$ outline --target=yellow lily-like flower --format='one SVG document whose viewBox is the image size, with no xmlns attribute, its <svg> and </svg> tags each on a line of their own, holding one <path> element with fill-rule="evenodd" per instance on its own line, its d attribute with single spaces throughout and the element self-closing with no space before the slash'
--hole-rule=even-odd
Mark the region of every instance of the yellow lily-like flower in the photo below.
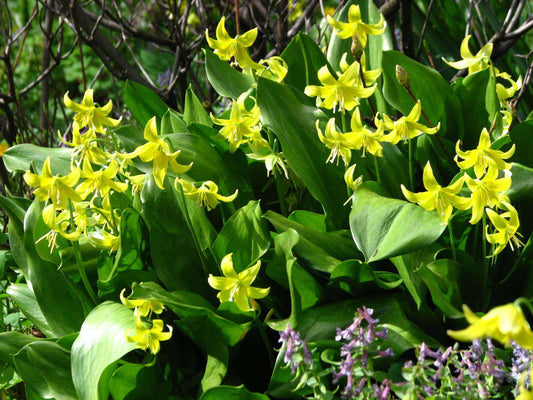
<svg viewBox="0 0 533 400">
<path fill-rule="evenodd" d="M 415 193 L 408 191 L 402 183 L 401 188 L 402 192 L 408 201 L 418 204 L 428 211 L 436 210 L 444 224 L 448 224 L 450 218 L 454 207 L 463 210 L 468 208 L 471 200 L 457 195 L 461 190 L 464 184 L 464 177 L 460 178 L 452 184 L 446 187 L 439 185 L 434 176 L 430 163 L 427 162 L 423 171 L 423 182 L 426 192 Z"/>
<path fill-rule="evenodd" d="M 74 148 L 73 157 L 79 158 L 76 162 L 78 166 L 82 163 L 85 158 L 86 158 L 93 163 L 101 165 L 107 164 L 110 155 L 98 147 L 96 132 L 94 129 L 89 129 L 81 135 L 79 126 L 77 122 L 74 122 L 72 126 L 72 135 L 73 137 L 72 142 L 66 142 L 58 131 L 59 138 L 66 146 Z"/>
<path fill-rule="evenodd" d="M 134 315 L 137 317 L 151 317 L 152 312 L 156 314 L 161 314 L 165 309 L 164 304 L 156 300 L 133 299 L 129 299 L 124 297 L 124 293 L 126 289 L 123 289 L 120 294 L 120 299 L 123 304 L 129 308 L 134 308 Z"/>
<path fill-rule="evenodd" d="M 159 138 L 157 131 L 156 117 L 154 115 L 147 123 L 144 129 L 144 138 L 148 143 L 137 147 L 132 153 L 121 156 L 125 158 L 133 158 L 138 156 L 143 162 L 153 161 L 153 173 L 155 182 L 160 189 L 164 191 L 164 181 L 169 165 L 177 173 L 182 173 L 187 171 L 191 168 L 192 164 L 186 165 L 182 165 L 177 163 L 176 159 L 180 153 L 180 150 L 172 152 L 168 143 L 164 140 Z"/>
<path fill-rule="evenodd" d="M 357 165 L 355 163 L 348 168 L 347 168 L 344 175 L 344 179 L 347 186 L 349 188 L 353 190 L 356 190 L 359 185 L 363 182 L 363 177 L 361 174 L 358 178 L 354 179 L 354 175 L 355 169 Z"/>
<path fill-rule="evenodd" d="M 236 151 L 242 143 L 246 143 L 252 138 L 260 134 L 260 110 L 255 103 L 254 107 L 249 111 L 247 110 L 244 103 L 247 97 L 247 93 L 243 93 L 233 103 L 229 119 L 224 119 L 216 118 L 211 113 L 211 118 L 214 124 L 223 126 L 219 132 L 216 138 L 223 138 L 229 142 L 229 150 L 231 154 Z"/>
<path fill-rule="evenodd" d="M 288 71 L 288 67 L 285 61 L 281 57 L 275 56 L 269 58 L 265 60 L 261 60 L 259 64 L 266 64 L 267 68 L 263 69 L 259 74 L 261 77 L 281 83 L 284 79 Z"/>
<path fill-rule="evenodd" d="M 456 340 L 467 341 L 489 337 L 497 340 L 508 347 L 513 340 L 523 348 L 529 350 L 533 350 L 533 334 L 520 306 L 514 303 L 496 307 L 480 318 L 465 305 L 463 305 L 463 310 L 466 318 L 470 326 L 463 330 L 457 331 L 448 331 L 447 334 Z"/>
<path fill-rule="evenodd" d="M 93 211 L 93 218 L 95 222 L 93 225 L 98 225 L 104 228 L 108 228 L 112 230 L 116 230 L 119 225 L 120 227 L 120 215 L 112 208 L 109 193 L 103 197 L 101 203 L 101 207 L 95 206 L 93 202 L 91 210 Z"/>
<path fill-rule="evenodd" d="M 352 64 L 347 67 L 343 64 L 345 68 L 337 79 L 332 75 L 327 66 L 320 68 L 317 74 L 318 78 L 322 84 L 322 86 L 311 85 L 307 86 L 304 91 L 307 96 L 312 97 L 317 97 L 316 102 L 317 107 L 323 107 L 335 111 L 338 104 L 340 111 L 351 110 L 360 103 L 358 99 L 370 97 L 376 89 L 376 85 L 365 87 L 361 79 L 360 72 L 360 65 L 356 60 Z"/>
<path fill-rule="evenodd" d="M 493 253 L 493 257 L 498 254 L 510 243 L 511 249 L 514 250 L 513 244 L 518 248 L 524 245 L 518 237 L 522 235 L 517 231 L 520 224 L 517 211 L 509 202 L 502 201 L 501 204 L 507 211 L 501 214 L 499 214 L 488 208 L 485 210 L 490 220 L 496 231 L 496 232 L 489 234 L 487 225 L 486 237 L 487 241 L 492 244 L 496 244 L 497 246 Z"/>
<path fill-rule="evenodd" d="M 115 127 L 119 125 L 122 118 L 114 119 L 107 116 L 112 111 L 112 101 L 110 100 L 105 106 L 101 107 L 95 105 L 93 98 L 93 89 L 87 89 L 81 103 L 76 103 L 71 100 L 68 95 L 68 90 L 64 96 L 64 102 L 66 107 L 75 112 L 74 121 L 78 124 L 80 128 L 88 127 L 100 133 L 105 133 L 104 125 L 106 126 Z"/>
<path fill-rule="evenodd" d="M 468 68 L 468 72 L 469 74 L 486 69 L 490 63 L 490 58 L 493 48 L 493 43 L 488 43 L 482 47 L 474 57 L 470 50 L 468 44 L 471 35 L 467 35 L 463 40 L 460 47 L 460 53 L 462 60 L 454 62 L 448 61 L 446 59 L 442 58 L 445 63 L 458 70 Z"/>
<path fill-rule="evenodd" d="M 502 110 L 499 112 L 503 114 L 502 121 L 502 136 L 508 134 L 513 121 L 513 116 L 511 112 L 506 110 Z"/>
<path fill-rule="evenodd" d="M 474 225 L 476 223 L 482 218 L 485 207 L 489 207 L 492 208 L 498 205 L 501 201 L 505 201 L 509 203 L 509 198 L 503 193 L 511 187 L 512 181 L 511 177 L 507 176 L 502 178 L 498 178 L 498 170 L 493 167 L 489 167 L 487 172 L 482 179 L 477 178 L 475 179 L 466 174 L 464 175 L 465 181 L 471 192 L 470 202 L 468 208 L 472 208 L 472 216 L 469 222 Z"/>
<path fill-rule="evenodd" d="M 503 84 L 499 83 L 496 84 L 496 90 L 499 101 L 503 104 L 506 99 L 513 97 L 517 91 L 522 87 L 522 77 L 519 77 L 517 81 L 514 81 L 508 73 L 504 72 L 496 74 L 496 76 L 501 78 L 509 82 L 511 86 L 506 88 Z"/>
<path fill-rule="evenodd" d="M 261 265 L 260 261 L 239 273 L 235 272 L 232 259 L 232 252 L 222 259 L 221 266 L 224 277 L 216 277 L 210 274 L 208 278 L 209 285 L 215 289 L 220 291 L 217 296 L 221 303 L 226 302 L 234 302 L 241 311 L 252 311 L 253 309 L 250 303 L 250 299 L 261 299 L 268 295 L 270 288 L 265 289 L 252 287 L 251 285 L 256 278 Z"/>
<path fill-rule="evenodd" d="M 136 348 L 144 350 L 149 349 L 152 354 L 157 354 L 160 350 L 160 342 L 165 341 L 170 339 L 172 335 L 172 327 L 168 325 L 169 331 L 167 332 L 163 332 L 164 325 L 163 321 L 159 319 L 155 319 L 151 321 L 152 326 L 148 329 L 147 326 L 148 322 L 144 322 L 141 318 L 137 317 L 135 320 L 135 334 L 130 334 L 131 330 L 126 332 L 126 340 L 129 342 L 136 342 Z"/>
<path fill-rule="evenodd" d="M 316 121 L 316 127 L 320 141 L 328 148 L 332 150 L 325 163 L 331 162 L 332 164 L 336 159 L 338 165 L 338 160 L 337 155 L 341 156 L 346 166 L 349 165 L 351 158 L 351 150 L 355 148 L 354 143 L 354 135 L 352 131 L 345 134 L 337 131 L 335 124 L 335 118 L 331 118 L 327 124 L 323 135 L 319 125 L 319 120 Z"/>
<path fill-rule="evenodd" d="M 427 134 L 435 134 L 440 128 L 440 121 L 437 126 L 430 128 L 418 122 L 421 115 L 421 103 L 419 99 L 408 115 L 394 121 L 386 115 L 383 116 L 384 129 L 390 131 L 390 134 L 386 136 L 386 140 L 396 145 L 400 140 L 407 141 L 424 133 Z"/>
<path fill-rule="evenodd" d="M 222 60 L 228 61 L 233 58 L 235 61 L 243 70 L 248 68 L 258 70 L 264 69 L 264 66 L 254 62 L 251 58 L 246 49 L 252 45 L 256 39 L 258 31 L 259 29 L 255 28 L 233 38 L 228 33 L 225 27 L 225 17 L 222 17 L 217 26 L 216 31 L 216 39 L 209 38 L 209 34 L 206 28 L 206 39 L 209 46 L 213 49 L 215 54 Z"/>
<path fill-rule="evenodd" d="M 120 237 L 109 232 L 103 229 L 96 229 L 96 231 L 91 232 L 87 235 L 90 242 L 96 247 L 108 250 L 112 253 L 112 252 L 117 251 L 120 244 Z"/>
<path fill-rule="evenodd" d="M 183 179 L 176 179 L 175 184 L 179 183 L 184 192 L 185 195 L 196 201 L 198 205 L 206 207 L 208 211 L 213 209 L 221 202 L 231 202 L 238 196 L 238 189 L 231 196 L 225 196 L 218 194 L 218 186 L 212 181 L 206 181 L 202 183 L 200 187 L 197 188 L 193 183 Z"/>
<path fill-rule="evenodd" d="M 286 160 L 282 152 L 275 152 L 267 141 L 262 138 L 257 138 L 257 140 L 250 141 L 249 147 L 252 152 L 247 154 L 247 157 L 254 160 L 262 161 L 265 163 L 265 167 L 267 171 L 267 178 L 272 172 L 275 176 L 278 173 L 283 173 L 288 180 L 288 172 L 286 164 Z"/>
<path fill-rule="evenodd" d="M 485 173 L 486 169 L 490 166 L 498 170 L 508 170 L 511 168 L 512 164 L 504 162 L 504 160 L 509 158 L 514 154 L 515 148 L 514 143 L 509 150 L 505 152 L 498 150 L 490 149 L 491 143 L 489 134 L 486 128 L 482 130 L 477 148 L 473 150 L 462 152 L 459 146 L 461 141 L 456 142 L 456 154 L 455 161 L 461 169 L 467 169 L 473 166 L 476 177 L 479 178 Z M 464 161 L 457 161 L 460 156 Z"/>
<path fill-rule="evenodd" d="M 348 22 L 337 21 L 328 15 L 326 17 L 329 24 L 334 30 L 335 35 L 342 39 L 357 37 L 361 43 L 363 49 L 366 45 L 367 39 L 367 35 L 378 35 L 384 32 L 385 28 L 385 21 L 383 15 L 380 15 L 380 21 L 375 24 L 363 23 L 359 5 L 351 5 L 348 11 Z"/>
<path fill-rule="evenodd" d="M 42 167 L 41 176 L 27 171 L 24 175 L 24 179 L 30 187 L 37 188 L 34 192 L 35 196 L 41 201 L 51 200 L 52 204 L 57 208 L 67 208 L 68 198 L 75 202 L 79 202 L 83 200 L 82 196 L 74 189 L 80 177 L 80 170 L 76 167 L 72 168 L 71 173 L 62 177 L 53 175 L 51 171 L 50 162 L 50 156 L 45 161 Z"/>
<path fill-rule="evenodd" d="M 117 192 L 125 192 L 128 188 L 128 183 L 116 181 L 115 178 L 119 169 L 117 161 L 113 159 L 110 163 L 107 168 L 95 172 L 92 167 L 91 162 L 86 158 L 84 159 L 81 175 L 85 180 L 76 188 L 77 192 L 85 197 L 89 194 L 94 192 L 95 195 L 105 196 L 110 190 L 114 190 Z"/>
<path fill-rule="evenodd" d="M 351 132 L 345 134 L 350 134 L 353 138 L 351 143 L 354 149 L 358 150 L 362 148 L 363 152 L 362 157 L 364 157 L 367 151 L 375 156 L 382 157 L 383 153 L 381 142 L 386 140 L 384 136 L 384 132 L 383 123 L 378 123 L 375 131 L 369 129 L 362 124 L 359 108 L 356 108 L 352 115 L 351 122 Z"/>
</svg>

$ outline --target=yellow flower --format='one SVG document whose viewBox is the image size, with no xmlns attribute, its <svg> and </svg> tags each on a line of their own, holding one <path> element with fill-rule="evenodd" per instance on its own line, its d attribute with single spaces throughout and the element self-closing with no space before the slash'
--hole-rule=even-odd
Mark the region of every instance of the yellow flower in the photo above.
<svg viewBox="0 0 533 400">
<path fill-rule="evenodd" d="M 120 237 L 102 229 L 96 229 L 96 231 L 90 232 L 88 236 L 89 241 L 96 247 L 109 250 L 111 252 L 117 251 L 120 243 Z"/>
<path fill-rule="evenodd" d="M 255 103 L 254 107 L 249 111 L 247 110 L 244 103 L 248 94 L 243 93 L 233 103 L 229 119 L 221 119 L 214 117 L 211 113 L 211 118 L 214 124 L 223 126 L 220 130 L 217 136 L 226 140 L 229 142 L 229 150 L 231 154 L 236 151 L 242 143 L 245 143 L 260 133 L 260 110 Z"/>
<path fill-rule="evenodd" d="M 436 127 L 430 128 L 422 124 L 418 123 L 421 113 L 421 104 L 419 99 L 407 116 L 404 116 L 395 121 L 391 120 L 387 115 L 383 115 L 384 128 L 390 132 L 390 134 L 386 136 L 386 140 L 396 145 L 400 140 L 407 141 L 423 133 L 430 134 L 436 133 L 440 127 L 440 122 Z"/>
<path fill-rule="evenodd" d="M 477 178 L 477 179 L 472 178 L 466 174 L 464 175 L 466 183 L 472 193 L 471 195 L 470 202 L 467 208 L 472 208 L 472 216 L 469 222 L 474 225 L 476 223 L 482 218 L 484 209 L 487 206 L 491 208 L 497 206 L 501 201 L 505 201 L 509 203 L 509 198 L 503 193 L 511 187 L 512 179 L 507 176 L 502 178 L 498 178 L 498 170 L 493 167 L 489 167 L 487 172 L 482 179 Z"/>
<path fill-rule="evenodd" d="M 112 189 L 118 192 L 122 192 L 126 191 L 128 187 L 128 183 L 117 181 L 114 179 L 118 171 L 118 165 L 117 161 L 113 159 L 110 163 L 107 168 L 95 172 L 92 167 L 88 158 L 85 158 L 81 175 L 85 180 L 77 187 L 76 191 L 85 197 L 90 193 L 94 193 L 96 195 L 104 196 Z"/>
<path fill-rule="evenodd" d="M 80 175 L 80 170 L 76 167 L 72 169 L 71 173 L 63 177 L 53 175 L 50 166 L 50 156 L 45 161 L 42 167 L 41 176 L 27 171 L 24 175 L 24 179 L 29 186 L 37 188 L 34 192 L 35 196 L 41 201 L 51 200 L 52 204 L 57 208 L 67 208 L 68 198 L 75 202 L 79 202 L 83 200 L 81 195 L 73 188 L 78 182 Z"/>
<path fill-rule="evenodd" d="M 491 149 L 491 142 L 489 134 L 486 128 L 483 127 L 477 148 L 473 150 L 462 152 L 459 146 L 460 141 L 457 142 L 456 147 L 457 156 L 455 157 L 456 162 L 461 169 L 467 169 L 473 166 L 476 177 L 479 178 L 485 173 L 486 169 L 490 166 L 499 170 L 509 170 L 512 165 L 502 160 L 510 158 L 514 154 L 515 148 L 514 144 L 507 152 Z M 457 161 L 458 156 L 462 158 L 465 161 Z"/>
<path fill-rule="evenodd" d="M 250 303 L 250 299 L 261 299 L 268 295 L 270 288 L 265 289 L 252 287 L 250 286 L 256 278 L 260 268 L 261 262 L 259 261 L 254 265 L 237 274 L 233 266 L 232 252 L 222 259 L 221 266 L 224 277 L 216 277 L 210 274 L 208 278 L 209 285 L 215 289 L 220 291 L 217 296 L 221 303 L 226 302 L 234 302 L 241 311 L 252 311 L 253 309 Z"/>
<path fill-rule="evenodd" d="M 373 131 L 362 125 L 359 108 L 356 108 L 352 115 L 351 122 L 351 132 L 345 134 L 351 134 L 353 138 L 352 141 L 353 148 L 357 150 L 362 149 L 363 151 L 362 157 L 365 157 L 366 151 L 376 156 L 381 157 L 383 154 L 382 146 L 380 142 L 385 141 L 383 125 L 381 122 L 377 124 L 378 128 L 374 131 Z"/>
<path fill-rule="evenodd" d="M 192 164 L 186 165 L 182 165 L 177 163 L 176 159 L 181 151 L 172 152 L 168 143 L 164 140 L 159 138 L 157 131 L 156 117 L 154 115 L 147 123 L 144 129 L 144 137 L 147 143 L 136 148 L 133 153 L 121 156 L 125 158 L 133 158 L 138 156 L 143 162 L 148 162 L 153 160 L 153 173 L 155 182 L 160 189 L 164 191 L 164 181 L 168 168 L 169 164 L 176 173 L 182 173 L 187 171 L 191 168 Z"/>
<path fill-rule="evenodd" d="M 521 374 L 519 381 L 519 386 L 520 390 L 519 395 L 514 400 L 533 400 L 533 391 L 531 387 L 531 383 L 533 380 L 533 372 L 530 368 L 525 370 Z"/>
<path fill-rule="evenodd" d="M 206 207 L 208 211 L 215 208 L 218 205 L 220 201 L 225 202 L 231 202 L 237 197 L 238 191 L 237 189 L 231 196 L 225 196 L 218 194 L 218 186 L 214 182 L 210 181 L 203 182 L 201 186 L 198 188 L 192 183 L 183 179 L 176 179 L 175 184 L 180 183 L 185 195 L 196 201 L 198 205 Z"/>
<path fill-rule="evenodd" d="M 265 163 L 265 167 L 267 171 L 267 178 L 272 172 L 275 176 L 279 173 L 283 173 L 288 180 L 288 172 L 285 158 L 282 152 L 275 152 L 267 141 L 261 138 L 254 141 L 251 141 L 249 146 L 252 152 L 247 154 L 247 157 L 254 160 L 262 161 Z"/>
<path fill-rule="evenodd" d="M 72 134 L 73 138 L 71 143 L 65 141 L 59 132 L 58 133 L 59 139 L 67 146 L 74 148 L 73 157 L 80 157 L 76 165 L 80 165 L 83 161 L 86 158 L 93 163 L 101 165 L 106 164 L 110 155 L 98 147 L 98 143 L 96 133 L 94 129 L 88 129 L 85 133 L 81 134 L 78 124 L 75 121 L 72 126 Z"/>
<path fill-rule="evenodd" d="M 447 334 L 456 340 L 469 341 L 486 337 L 492 338 L 497 340 L 506 346 L 509 346 L 511 341 L 515 342 L 523 348 L 529 350 L 533 350 L 533 334 L 525 317 L 520 306 L 515 303 L 511 303 L 506 305 L 496 307 L 480 318 L 465 305 L 463 305 L 463 310 L 466 318 L 470 326 L 463 330 L 457 331 L 448 331 Z"/>
<path fill-rule="evenodd" d="M 351 132 L 345 134 L 337 131 L 335 125 L 335 118 L 331 118 L 327 124 L 323 135 L 319 125 L 319 120 L 316 121 L 316 127 L 320 141 L 328 148 L 332 150 L 325 163 L 329 162 L 333 163 L 337 158 L 337 165 L 338 163 L 337 155 L 341 156 L 346 166 L 350 163 L 351 157 L 351 151 L 354 147 L 354 134 Z"/>
<path fill-rule="evenodd" d="M 499 83 L 496 84 L 496 90 L 499 100 L 502 104 L 506 99 L 513 97 L 516 91 L 520 89 L 522 85 L 522 79 L 520 76 L 517 81 L 514 81 L 508 73 L 503 72 L 498 74 L 495 76 L 502 78 L 506 80 L 510 83 L 511 87 L 505 87 L 503 84 Z"/>
<path fill-rule="evenodd" d="M 402 192 L 408 201 L 418 204 L 428 211 L 436 209 L 444 224 L 447 224 L 452 213 L 454 207 L 461 209 L 467 209 L 470 203 L 470 199 L 458 196 L 458 194 L 462 188 L 464 183 L 464 177 L 459 178 L 457 181 L 447 187 L 443 187 L 439 185 L 434 176 L 430 163 L 427 162 L 423 172 L 423 182 L 427 192 L 413 193 L 407 190 L 402 183 L 401 188 Z"/>
<path fill-rule="evenodd" d="M 246 49 L 253 44 L 257 36 L 258 30 L 255 28 L 233 38 L 228 33 L 225 27 L 225 17 L 222 17 L 217 26 L 216 31 L 216 40 L 209 37 L 208 31 L 206 28 L 206 39 L 209 45 L 220 59 L 228 61 L 234 58 L 235 62 L 243 69 L 251 68 L 252 69 L 261 70 L 265 67 L 256 63 L 252 60 Z"/>
<path fill-rule="evenodd" d="M 141 318 L 137 317 L 135 320 L 135 334 L 133 335 L 129 334 L 130 330 L 126 332 L 126 338 L 128 342 L 136 342 L 136 348 L 144 350 L 149 349 L 152 354 L 157 354 L 160 349 L 160 341 L 165 341 L 170 339 L 172 335 L 172 327 L 168 325 L 169 331 L 167 332 L 163 332 L 164 325 L 163 321 L 159 319 L 155 319 L 151 321 L 152 326 L 148 329 L 147 326 L 148 322 L 144 322 Z"/>
<path fill-rule="evenodd" d="M 497 231 L 489 235 L 487 225 L 486 238 L 489 243 L 498 245 L 494 251 L 493 256 L 498 254 L 505 248 L 508 243 L 510 243 L 511 249 L 514 251 L 513 244 L 518 248 L 524 244 L 521 241 L 517 236 L 522 236 L 517 231 L 520 224 L 517 211 L 511 204 L 503 200 L 501 204 L 507 211 L 501 214 L 497 213 L 491 209 L 487 209 L 485 210 L 492 224 Z"/>
<path fill-rule="evenodd" d="M 468 72 L 469 74 L 480 71 L 485 69 L 489 66 L 491 53 L 492 53 L 493 45 L 492 43 L 488 43 L 480 49 L 476 55 L 474 56 L 469 49 L 468 44 L 471 35 L 467 35 L 463 40 L 461 44 L 460 51 L 461 56 L 463 59 L 459 61 L 453 62 L 448 61 L 443 58 L 443 61 L 452 67 L 456 69 L 463 69 L 468 68 Z"/>
<path fill-rule="evenodd" d="M 259 74 L 259 76 L 281 83 L 285 77 L 288 71 L 288 67 L 285 61 L 281 57 L 275 56 L 269 58 L 265 60 L 261 60 L 259 64 L 266 64 L 267 68 L 263 69 Z"/>
<path fill-rule="evenodd" d="M 99 107 L 93 102 L 93 89 L 87 89 L 81 103 L 76 103 L 71 100 L 68 95 L 68 90 L 64 96 L 64 102 L 67 108 L 75 112 L 74 121 L 78 124 L 80 128 L 88 127 L 95 130 L 96 132 L 103 133 L 105 132 L 104 125 L 112 127 L 120 125 L 121 119 L 113 119 L 107 116 L 112 111 L 112 103 L 111 99 L 104 107 Z"/>
<path fill-rule="evenodd" d="M 380 15 L 380 21 L 375 24 L 370 24 L 362 22 L 361 14 L 359 5 L 351 5 L 348 11 L 348 22 L 337 21 L 328 15 L 326 17 L 328 22 L 334 29 L 335 35 L 342 39 L 357 37 L 361 43 L 363 49 L 366 45 L 367 39 L 367 35 L 378 35 L 384 32 L 385 28 L 385 21 L 383 15 Z"/>
<path fill-rule="evenodd" d="M 359 104 L 359 98 L 368 98 L 374 93 L 376 86 L 366 87 L 362 84 L 360 73 L 360 64 L 356 61 L 350 65 L 341 65 L 345 68 L 337 79 L 332 75 L 327 66 L 320 68 L 317 74 L 318 78 L 323 86 L 310 85 L 305 88 L 305 94 L 310 97 L 317 96 L 316 103 L 317 107 L 323 107 L 335 111 L 338 105 L 340 111 L 351 110 Z"/>
<path fill-rule="evenodd" d="M 356 166 L 356 164 L 354 164 L 347 168 L 344 175 L 344 179 L 347 186 L 349 188 L 353 190 L 357 189 L 357 187 L 361 184 L 363 180 L 363 176 L 362 175 L 355 179 L 354 178 L 354 174 Z"/>
<path fill-rule="evenodd" d="M 124 293 L 126 289 L 123 289 L 120 294 L 120 299 L 123 304 L 129 308 L 134 308 L 134 315 L 138 317 L 150 317 L 152 312 L 156 314 L 161 314 L 165 308 L 161 302 L 155 300 L 133 299 L 128 299 L 124 297 Z"/>
</svg>

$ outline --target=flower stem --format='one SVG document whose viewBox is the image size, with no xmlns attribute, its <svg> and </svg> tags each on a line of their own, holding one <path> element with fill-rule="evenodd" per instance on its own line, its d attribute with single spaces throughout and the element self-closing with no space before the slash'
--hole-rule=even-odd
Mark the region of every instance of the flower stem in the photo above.
<svg viewBox="0 0 533 400">
<path fill-rule="evenodd" d="M 482 283 L 482 287 L 484 292 L 483 298 L 483 302 L 486 304 L 488 301 L 488 292 L 487 288 L 488 284 L 489 264 L 489 259 L 487 255 L 487 246 L 485 238 L 485 234 L 487 227 L 486 215 L 483 212 L 482 221 L 482 254 L 483 260 Z"/>
<path fill-rule="evenodd" d="M 376 178 L 377 183 L 381 185 L 381 179 L 379 166 L 378 161 L 378 157 L 374 155 L 373 154 L 374 163 Z"/>
<path fill-rule="evenodd" d="M 412 139 L 408 139 L 408 155 L 409 175 L 409 180 L 410 190 L 413 191 L 414 189 L 414 179 L 413 160 Z"/>
<path fill-rule="evenodd" d="M 447 226 L 449 234 L 451 250 L 452 250 L 452 257 L 454 261 L 457 261 L 456 252 L 455 240 L 451 223 L 451 218 L 448 222 Z"/>
</svg>

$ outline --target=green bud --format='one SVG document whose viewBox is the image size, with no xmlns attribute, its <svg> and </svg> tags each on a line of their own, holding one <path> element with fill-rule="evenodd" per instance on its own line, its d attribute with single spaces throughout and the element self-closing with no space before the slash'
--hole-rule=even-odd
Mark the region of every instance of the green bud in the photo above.
<svg viewBox="0 0 533 400">
<path fill-rule="evenodd" d="M 403 88 L 408 89 L 410 86 L 410 80 L 409 76 L 407 72 L 404 68 L 399 65 L 396 65 L 395 71 L 396 75 L 396 78 L 398 82 Z"/>
</svg>

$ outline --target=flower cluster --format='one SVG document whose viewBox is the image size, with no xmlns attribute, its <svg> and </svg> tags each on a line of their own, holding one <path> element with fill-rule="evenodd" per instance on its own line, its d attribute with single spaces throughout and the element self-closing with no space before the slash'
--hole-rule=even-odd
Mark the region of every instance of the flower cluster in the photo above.
<svg viewBox="0 0 533 400">
<path fill-rule="evenodd" d="M 136 343 L 136 348 L 144 350 L 149 349 L 152 354 L 157 354 L 160 349 L 160 341 L 165 341 L 170 339 L 172 335 L 172 327 L 167 325 L 170 331 L 163 333 L 164 324 L 162 319 L 151 319 L 152 313 L 159 314 L 163 312 L 165 308 L 161 302 L 153 300 L 135 299 L 129 299 L 124 297 L 125 288 L 120 294 L 120 298 L 122 302 L 126 307 L 134 309 L 135 323 L 134 322 L 135 329 L 126 331 L 126 341 Z"/>
</svg>

